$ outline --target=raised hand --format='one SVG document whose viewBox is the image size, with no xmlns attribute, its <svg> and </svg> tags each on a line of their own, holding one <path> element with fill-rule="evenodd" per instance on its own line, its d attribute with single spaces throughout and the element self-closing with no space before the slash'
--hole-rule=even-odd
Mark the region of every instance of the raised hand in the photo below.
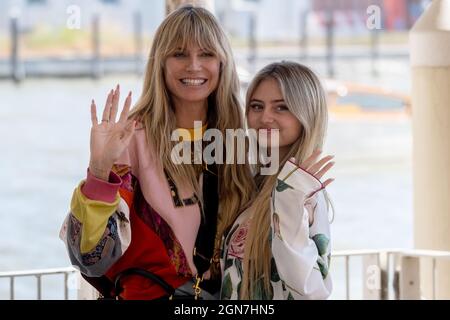
<svg viewBox="0 0 450 320">
<path fill-rule="evenodd" d="M 90 137 L 90 158 L 89 169 L 91 173 L 98 178 L 108 181 L 109 175 L 113 165 L 116 162 L 127 147 L 134 133 L 136 121 L 128 120 L 128 116 L 132 99 L 130 91 L 125 101 L 123 109 L 117 122 L 116 117 L 118 110 L 118 106 L 120 95 L 120 87 L 118 84 L 115 90 L 111 90 L 107 97 L 102 117 L 100 123 L 98 123 L 96 107 L 94 100 L 92 100 L 91 107 L 91 117 L 92 125 Z"/>
<path fill-rule="evenodd" d="M 315 150 L 311 156 L 306 159 L 300 164 L 297 165 L 301 168 L 317 178 L 319 180 L 324 176 L 335 163 L 336 162 L 330 162 L 335 156 L 327 156 L 319 160 L 318 160 L 320 155 L 322 151 L 320 150 Z M 335 180 L 331 178 L 322 183 L 324 188 Z"/>
</svg>

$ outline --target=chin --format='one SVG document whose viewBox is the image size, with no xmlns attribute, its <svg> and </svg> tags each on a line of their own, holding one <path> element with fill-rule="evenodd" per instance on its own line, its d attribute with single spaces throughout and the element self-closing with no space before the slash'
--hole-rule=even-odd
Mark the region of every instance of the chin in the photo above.
<svg viewBox="0 0 450 320">
<path fill-rule="evenodd" d="M 205 102 L 203 101 L 207 100 L 208 96 L 195 97 L 189 96 L 191 97 L 182 97 L 181 100 L 190 103 L 196 103 Z"/>
<path fill-rule="evenodd" d="M 186 93 L 182 95 L 178 95 L 180 99 L 190 103 L 197 102 L 201 102 L 205 100 L 209 97 L 209 93 L 205 92 L 206 93 L 193 92 L 191 93 Z"/>
<path fill-rule="evenodd" d="M 258 142 L 259 146 L 263 148 L 272 148 L 270 147 L 278 148 L 280 147 L 279 144 L 276 143 L 272 144 L 270 140 L 269 138 L 269 140 L 265 139 L 260 139 Z"/>
</svg>

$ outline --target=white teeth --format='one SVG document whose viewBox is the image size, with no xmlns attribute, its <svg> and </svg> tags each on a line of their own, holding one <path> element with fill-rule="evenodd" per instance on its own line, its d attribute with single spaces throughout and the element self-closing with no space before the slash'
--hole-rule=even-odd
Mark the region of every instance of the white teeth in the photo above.
<svg viewBox="0 0 450 320">
<path fill-rule="evenodd" d="M 197 86 L 202 85 L 207 81 L 204 79 L 182 79 L 181 82 L 186 85 Z"/>
</svg>

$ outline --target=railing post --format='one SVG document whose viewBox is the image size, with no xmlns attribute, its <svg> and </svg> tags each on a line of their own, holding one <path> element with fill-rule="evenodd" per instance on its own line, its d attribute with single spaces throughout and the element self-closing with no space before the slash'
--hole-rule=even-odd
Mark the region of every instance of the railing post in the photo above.
<svg viewBox="0 0 450 320">
<path fill-rule="evenodd" d="M 15 278 L 12 275 L 10 278 L 10 300 L 14 300 L 15 298 L 15 294 L 14 296 L 15 292 L 14 283 Z"/>
<path fill-rule="evenodd" d="M 77 299 L 80 300 L 95 300 L 97 299 L 99 295 L 96 289 L 87 282 L 81 275 L 79 271 L 77 273 L 79 287 L 78 288 L 78 292 Z"/>
<path fill-rule="evenodd" d="M 436 259 L 434 258 L 432 258 L 432 299 L 435 300 L 436 300 Z"/>
<path fill-rule="evenodd" d="M 346 295 L 346 300 L 350 300 L 350 274 L 349 263 L 350 258 L 349 256 L 345 256 L 345 271 Z"/>
<path fill-rule="evenodd" d="M 372 254 L 363 256 L 363 300 L 382 300 L 381 285 L 381 272 L 382 274 L 380 263 L 379 254 Z"/>
<path fill-rule="evenodd" d="M 390 285 L 389 278 L 390 253 L 386 252 L 380 252 L 379 255 L 380 262 L 381 280 L 381 300 L 389 300 L 389 283 Z"/>
<path fill-rule="evenodd" d="M 64 300 L 68 300 L 69 296 L 69 291 L 68 293 L 69 289 L 68 282 L 69 277 L 68 273 L 64 273 Z"/>
<path fill-rule="evenodd" d="M 402 256 L 398 253 L 397 252 L 394 256 L 393 269 L 393 280 L 392 280 L 394 295 L 394 300 L 400 300 L 400 285 L 401 261 Z"/>
<path fill-rule="evenodd" d="M 41 300 L 42 298 L 42 282 L 41 275 L 36 275 L 37 283 L 37 300 Z"/>
<path fill-rule="evenodd" d="M 420 289 L 420 258 L 414 257 L 410 257 L 402 256 L 400 259 L 399 287 L 399 296 L 400 300 L 417 300 L 421 298 Z"/>
</svg>

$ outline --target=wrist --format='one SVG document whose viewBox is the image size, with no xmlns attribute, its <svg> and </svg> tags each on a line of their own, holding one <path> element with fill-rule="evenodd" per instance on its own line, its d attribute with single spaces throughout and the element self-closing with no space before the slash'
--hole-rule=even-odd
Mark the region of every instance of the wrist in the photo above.
<svg viewBox="0 0 450 320">
<path fill-rule="evenodd" d="M 89 166 L 89 170 L 92 175 L 99 179 L 101 179 L 105 181 L 108 181 L 109 180 L 109 176 L 112 168 L 112 166 L 105 166 L 104 164 L 100 165 L 99 165 L 94 162 L 90 162 Z"/>
</svg>

